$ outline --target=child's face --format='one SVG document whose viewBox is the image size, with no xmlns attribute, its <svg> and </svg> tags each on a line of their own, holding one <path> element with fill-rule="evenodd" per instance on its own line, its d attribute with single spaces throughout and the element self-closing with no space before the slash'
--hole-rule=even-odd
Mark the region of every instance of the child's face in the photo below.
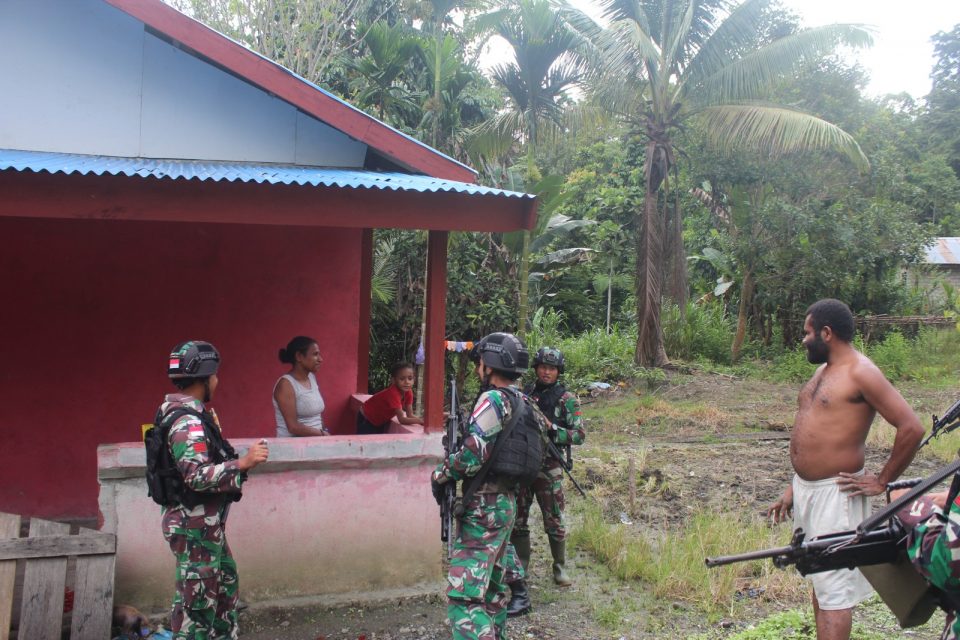
<svg viewBox="0 0 960 640">
<path fill-rule="evenodd" d="M 412 390 L 414 382 L 414 371 L 410 368 L 403 368 L 394 375 L 394 384 L 403 392 Z"/>
</svg>

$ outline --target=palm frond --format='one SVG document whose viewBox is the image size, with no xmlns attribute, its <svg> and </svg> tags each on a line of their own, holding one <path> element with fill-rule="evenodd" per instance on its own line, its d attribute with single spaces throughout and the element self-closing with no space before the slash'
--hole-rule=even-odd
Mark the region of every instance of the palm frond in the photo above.
<svg viewBox="0 0 960 640">
<path fill-rule="evenodd" d="M 854 138 L 837 126 L 808 114 L 782 107 L 753 104 L 709 106 L 697 115 L 703 121 L 709 141 L 722 151 L 745 149 L 775 157 L 799 152 L 823 150 L 840 152 L 851 160 L 858 169 L 864 171 L 869 168 L 869 161 Z"/>
<path fill-rule="evenodd" d="M 870 32 L 861 25 L 835 24 L 804 30 L 777 40 L 727 65 L 701 82 L 687 83 L 683 94 L 697 105 L 715 105 L 737 102 L 754 98 L 776 81 L 789 76 L 798 70 L 804 62 L 822 57 L 832 52 L 841 44 L 856 47 L 868 46 L 873 42 Z"/>
<path fill-rule="evenodd" d="M 705 78 L 713 75 L 735 60 L 745 50 L 754 48 L 762 23 L 773 0 L 746 0 L 734 8 L 730 13 L 701 44 L 689 61 L 679 80 L 683 83 L 698 84 Z"/>
</svg>

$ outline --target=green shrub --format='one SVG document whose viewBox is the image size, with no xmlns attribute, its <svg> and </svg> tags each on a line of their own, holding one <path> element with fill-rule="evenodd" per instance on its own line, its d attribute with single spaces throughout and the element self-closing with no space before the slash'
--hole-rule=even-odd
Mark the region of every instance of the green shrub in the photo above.
<svg viewBox="0 0 960 640">
<path fill-rule="evenodd" d="M 881 370 L 890 381 L 899 380 L 905 376 L 912 358 L 911 356 L 917 345 L 916 341 L 909 341 L 898 331 L 891 331 L 884 337 L 883 341 L 867 348 L 866 353 Z"/>
<path fill-rule="evenodd" d="M 807 380 L 815 372 L 815 367 L 807 359 L 806 350 L 802 345 L 790 351 L 786 351 L 781 355 L 774 358 L 773 365 L 772 376 L 775 380 L 783 382 L 801 382 Z"/>
<path fill-rule="evenodd" d="M 697 304 L 690 302 L 685 306 L 685 317 L 681 315 L 679 306 L 673 304 L 665 305 L 660 316 L 664 334 L 665 347 L 669 357 L 692 361 L 702 357 L 724 365 L 730 363 L 730 351 L 735 331 L 733 319 L 728 316 L 721 305 L 715 303 L 705 304 Z"/>
</svg>

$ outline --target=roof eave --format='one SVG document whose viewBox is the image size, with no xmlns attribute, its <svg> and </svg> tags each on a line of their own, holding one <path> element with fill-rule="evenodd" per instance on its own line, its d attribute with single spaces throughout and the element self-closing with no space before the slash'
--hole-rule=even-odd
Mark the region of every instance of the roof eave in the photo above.
<svg viewBox="0 0 960 640">
<path fill-rule="evenodd" d="M 169 37 L 200 56 L 231 71 L 251 83 L 398 162 L 430 176 L 465 182 L 476 182 L 477 171 L 397 131 L 384 123 L 315 86 L 278 64 L 250 50 L 215 30 L 195 20 L 158 0 L 104 0 L 109 4 Z"/>
</svg>

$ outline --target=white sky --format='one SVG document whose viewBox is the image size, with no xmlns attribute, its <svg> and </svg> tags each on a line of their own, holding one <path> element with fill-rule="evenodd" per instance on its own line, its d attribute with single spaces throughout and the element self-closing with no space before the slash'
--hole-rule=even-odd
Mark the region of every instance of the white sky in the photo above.
<svg viewBox="0 0 960 640">
<path fill-rule="evenodd" d="M 916 98 L 921 98 L 929 92 L 931 82 L 929 77 L 933 64 L 933 48 L 929 37 L 940 31 L 948 31 L 960 22 L 960 0 L 781 0 L 786 7 L 799 15 L 804 26 L 817 26 L 834 23 L 853 23 L 865 25 L 873 29 L 874 47 L 848 52 L 849 59 L 858 61 L 871 76 L 866 92 L 873 97 L 906 91 Z M 480 59 L 481 68 L 489 68 L 512 57 L 505 42 L 494 39 L 488 45 Z M 590 6 L 590 0 L 572 0 L 573 4 L 591 15 L 595 15 Z"/>
<path fill-rule="evenodd" d="M 919 99 L 929 92 L 931 82 L 929 77 L 934 61 L 930 37 L 939 31 L 948 31 L 960 22 L 960 0 L 782 0 L 783 4 L 801 16 L 804 26 L 816 26 L 833 23 L 858 23 L 874 28 L 874 47 L 851 52 L 850 56 L 860 62 L 872 77 L 866 91 L 874 96 L 905 91 Z"/>
</svg>

